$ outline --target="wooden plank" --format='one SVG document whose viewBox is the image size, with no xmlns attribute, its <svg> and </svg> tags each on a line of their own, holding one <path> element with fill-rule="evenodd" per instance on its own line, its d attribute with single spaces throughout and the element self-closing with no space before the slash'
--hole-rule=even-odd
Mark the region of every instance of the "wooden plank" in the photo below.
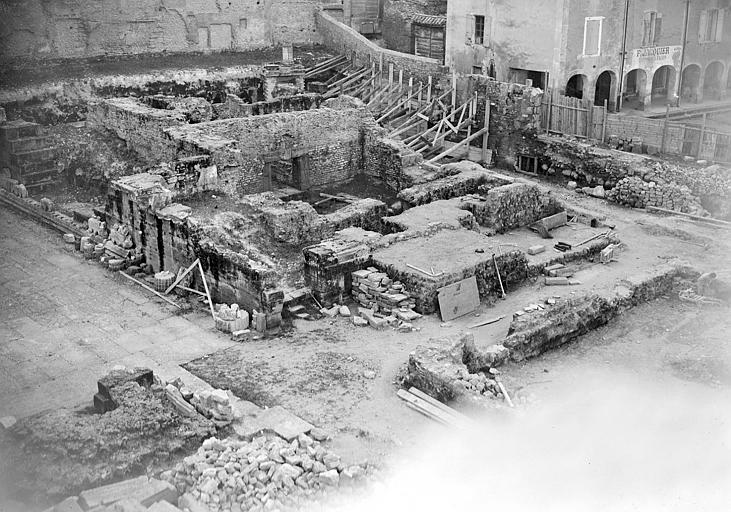
<svg viewBox="0 0 731 512">
<path fill-rule="evenodd" d="M 467 422 L 471 421 L 471 419 L 463 414 L 457 411 L 445 404 L 425 393 L 417 388 L 411 386 L 408 391 L 412 394 L 430 404 L 449 414 L 459 420 Z"/>
<path fill-rule="evenodd" d="M 418 408 L 420 412 L 424 411 L 425 414 L 432 416 L 439 421 L 451 426 L 458 426 L 459 422 L 454 416 L 446 413 L 439 408 L 416 396 L 403 389 L 398 389 L 397 396 L 408 403 Z"/>
<path fill-rule="evenodd" d="M 129 275 L 120 270 L 119 273 L 120 274 L 129 280 L 133 281 L 147 290 L 153 293 L 165 301 L 174 306 L 178 308 L 182 307 L 176 303 L 144 283 L 141 282 Z"/>
<path fill-rule="evenodd" d="M 188 274 L 191 271 L 195 268 L 198 263 L 199 259 L 196 259 L 182 274 L 178 276 L 174 283 L 169 286 L 163 293 L 165 295 L 169 294 Z"/>
<path fill-rule="evenodd" d="M 473 276 L 468 278 L 441 288 L 438 291 L 438 299 L 442 321 L 448 321 L 463 316 L 476 310 L 480 304 L 479 292 L 477 286 L 476 276 Z"/>
<path fill-rule="evenodd" d="M 214 308 L 206 278 L 200 260 L 198 262 L 198 266 L 204 286 L 205 291 L 208 301 L 212 317 L 215 323 L 215 313 Z"/>
</svg>

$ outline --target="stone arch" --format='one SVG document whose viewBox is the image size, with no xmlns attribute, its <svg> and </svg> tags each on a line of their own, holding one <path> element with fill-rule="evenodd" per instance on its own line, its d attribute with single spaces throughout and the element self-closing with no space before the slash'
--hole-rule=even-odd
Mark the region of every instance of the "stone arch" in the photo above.
<svg viewBox="0 0 731 512">
<path fill-rule="evenodd" d="M 701 73 L 701 69 L 699 65 L 695 64 L 689 64 L 683 70 L 681 78 L 681 86 L 680 95 L 683 100 L 697 102 L 699 98 Z"/>
<path fill-rule="evenodd" d="M 724 71 L 724 66 L 722 62 L 718 61 L 713 61 L 706 66 L 703 78 L 703 98 L 706 99 L 720 100 L 724 88 L 722 85 L 722 78 Z"/>
<path fill-rule="evenodd" d="M 677 72 L 675 68 L 670 65 L 664 65 L 656 69 L 653 75 L 651 90 L 651 99 L 653 102 L 665 104 L 666 103 L 674 103 L 676 79 Z"/>
<path fill-rule="evenodd" d="M 588 81 L 586 75 L 582 74 L 574 74 L 568 81 L 566 85 L 565 91 L 565 95 L 571 97 L 582 99 L 584 95 Z"/>
<path fill-rule="evenodd" d="M 623 109 L 644 109 L 648 94 L 647 91 L 647 74 L 645 70 L 641 68 L 636 68 L 627 72 L 624 78 L 623 97 Z"/>
<path fill-rule="evenodd" d="M 617 80 L 614 72 L 610 70 L 605 70 L 597 76 L 595 81 L 594 100 L 594 105 L 599 106 L 603 106 L 606 99 L 610 111 L 615 109 L 614 101 L 616 97 Z"/>
</svg>

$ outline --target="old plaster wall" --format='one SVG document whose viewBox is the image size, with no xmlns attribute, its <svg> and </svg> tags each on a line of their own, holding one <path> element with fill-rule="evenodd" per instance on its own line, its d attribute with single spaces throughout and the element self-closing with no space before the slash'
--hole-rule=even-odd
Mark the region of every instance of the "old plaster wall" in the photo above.
<svg viewBox="0 0 731 512">
<path fill-rule="evenodd" d="M 555 26 L 560 23 L 562 12 L 555 0 L 539 0 L 512 2 L 504 0 L 495 0 L 487 2 L 483 0 L 463 0 L 448 3 L 445 64 L 459 74 L 470 74 L 476 68 L 480 68 L 486 75 L 493 63 L 497 80 L 508 80 L 510 67 L 540 71 L 550 71 L 554 56 L 554 49 L 558 41 Z M 473 15 L 485 15 L 485 39 L 483 44 L 477 44 L 473 38 L 472 19 Z"/>
<path fill-rule="evenodd" d="M 321 42 L 315 27 L 315 13 L 326 0 L 122 0 L 5 0 L 0 5 L 0 43 L 3 60 L 32 57 L 37 58 L 60 58 L 134 54 L 156 52 L 179 52 L 209 50 L 241 50 L 279 45 L 285 43 L 309 44 Z"/>
</svg>

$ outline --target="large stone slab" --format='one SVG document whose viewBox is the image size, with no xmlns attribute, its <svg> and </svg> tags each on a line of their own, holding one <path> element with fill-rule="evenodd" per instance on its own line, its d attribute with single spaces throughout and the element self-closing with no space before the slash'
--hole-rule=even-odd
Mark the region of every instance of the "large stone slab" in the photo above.
<svg viewBox="0 0 731 512">
<path fill-rule="evenodd" d="M 268 409 L 264 409 L 254 414 L 249 415 L 238 422 L 234 423 L 233 427 L 238 436 L 245 439 L 250 439 L 262 432 L 272 432 L 289 441 L 294 439 L 301 434 L 309 432 L 314 426 L 291 413 L 280 406 L 275 406 Z"/>
<path fill-rule="evenodd" d="M 84 510 L 88 510 L 100 506 L 110 505 L 123 499 L 130 499 L 139 501 L 143 506 L 147 507 L 158 501 L 165 500 L 175 504 L 178 497 L 178 492 L 170 483 L 155 479 L 148 479 L 145 475 L 136 478 L 84 491 L 79 496 L 79 503 Z"/>
</svg>

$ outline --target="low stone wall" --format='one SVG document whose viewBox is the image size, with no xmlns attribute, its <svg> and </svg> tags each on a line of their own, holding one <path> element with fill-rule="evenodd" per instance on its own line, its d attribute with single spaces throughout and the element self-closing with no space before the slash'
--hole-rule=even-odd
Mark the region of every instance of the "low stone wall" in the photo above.
<svg viewBox="0 0 731 512">
<path fill-rule="evenodd" d="M 507 185 L 511 180 L 505 180 L 501 179 L 478 164 L 472 162 L 465 161 L 442 166 L 439 177 L 431 181 L 403 189 L 397 197 L 412 206 L 422 205 L 437 200 L 462 196 L 478 192 L 478 187 L 482 185 Z"/>
<path fill-rule="evenodd" d="M 337 52 L 345 54 L 353 54 L 357 63 L 361 65 L 368 65 L 373 62 L 378 63 L 383 63 L 383 69 L 388 69 L 389 64 L 393 64 L 396 70 L 403 70 L 407 76 L 411 76 L 426 83 L 428 76 L 438 77 L 446 73 L 446 67 L 435 59 L 408 54 L 386 49 L 377 45 L 350 27 L 338 21 L 325 11 L 319 11 L 316 20 L 318 31 L 323 39 L 323 43 L 329 48 Z"/>
<path fill-rule="evenodd" d="M 486 189 L 480 186 L 480 191 L 485 194 L 468 196 L 462 199 L 462 208 L 470 211 L 481 226 L 488 227 L 493 233 L 502 233 L 523 226 L 529 225 L 544 217 L 563 211 L 561 203 L 549 192 L 542 192 L 540 188 L 533 184 L 516 182 L 512 184 Z"/>
<path fill-rule="evenodd" d="M 691 268 L 683 265 L 663 265 L 643 274 L 631 277 L 620 282 L 614 289 L 603 294 L 590 294 L 582 296 L 558 299 L 555 305 L 547 307 L 543 310 L 514 318 L 503 345 L 509 349 L 511 359 L 518 361 L 539 355 L 544 352 L 568 342 L 606 323 L 631 307 L 669 293 L 683 280 L 696 278 L 699 274 Z"/>
<path fill-rule="evenodd" d="M 232 94 L 227 94 L 224 102 L 212 105 L 218 119 L 225 119 L 241 117 L 245 117 L 275 113 L 289 112 L 307 110 L 318 108 L 322 104 L 323 100 L 322 95 L 311 93 L 277 98 L 271 101 L 248 102 L 236 95 Z"/>
</svg>

